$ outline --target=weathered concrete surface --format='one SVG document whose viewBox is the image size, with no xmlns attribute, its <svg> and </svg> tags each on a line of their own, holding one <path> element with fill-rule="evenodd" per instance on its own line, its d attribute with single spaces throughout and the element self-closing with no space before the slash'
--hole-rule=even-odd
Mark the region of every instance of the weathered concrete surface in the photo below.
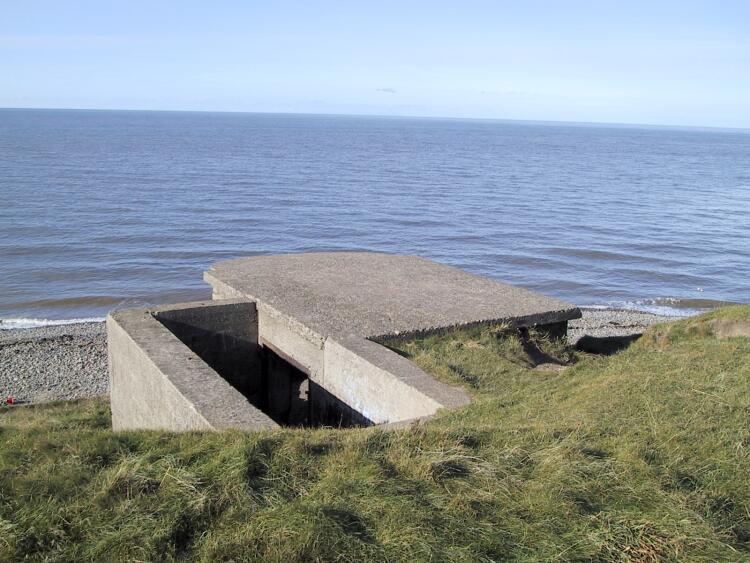
<svg viewBox="0 0 750 563">
<path fill-rule="evenodd" d="M 374 424 L 405 420 L 432 415 L 441 408 L 462 406 L 466 401 L 466 396 L 459 390 L 440 383 L 405 358 L 376 343 L 356 337 L 341 339 L 328 339 L 325 348 L 325 368 L 321 386 Z"/>
<path fill-rule="evenodd" d="M 545 325 L 581 317 L 578 307 L 562 301 L 417 257 L 365 252 L 338 252 L 262 256 L 219 262 L 203 276 L 214 288 L 214 295 L 219 298 L 242 297 L 264 304 L 300 323 L 319 335 L 354 334 L 369 338 L 414 333 L 487 322 L 512 322 L 518 326 Z"/>
<path fill-rule="evenodd" d="M 164 316 L 193 323 L 194 328 L 200 326 L 200 320 L 222 324 L 228 330 L 228 324 L 239 318 L 228 313 L 227 303 L 215 302 L 201 302 L 160 309 L 123 311 L 110 314 L 107 319 L 108 351 L 110 375 L 110 394 L 113 428 L 117 430 L 136 429 L 160 429 L 176 431 L 236 428 L 250 430 L 278 428 L 277 424 L 264 413 L 255 407 L 154 316 L 163 312 Z M 241 311 L 248 312 L 252 304 L 231 303 Z M 239 336 L 253 334 L 239 327 Z M 212 320 L 211 311 L 215 309 L 217 316 Z"/>
<path fill-rule="evenodd" d="M 213 286 L 214 299 L 243 298 L 254 301 L 258 309 L 259 342 L 290 362 L 309 376 L 314 390 L 320 388 L 333 395 L 323 400 L 339 400 L 370 423 L 395 423 L 431 416 L 442 408 L 456 408 L 471 400 L 463 390 L 440 383 L 404 358 L 375 342 L 378 338 L 406 335 L 490 322 L 506 322 L 520 327 L 538 325 L 563 333 L 568 320 L 580 317 L 580 311 L 570 304 L 417 257 L 362 252 L 295 254 L 254 257 L 217 263 L 203 278 Z"/>
</svg>

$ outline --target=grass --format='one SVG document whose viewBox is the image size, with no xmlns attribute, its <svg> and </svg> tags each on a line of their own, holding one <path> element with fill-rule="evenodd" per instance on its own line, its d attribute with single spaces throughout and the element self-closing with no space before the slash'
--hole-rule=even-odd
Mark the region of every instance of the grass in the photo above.
<svg viewBox="0 0 750 563">
<path fill-rule="evenodd" d="M 628 349 L 610 357 L 580 355 L 539 337 L 536 344 L 551 356 L 576 362 L 563 372 L 535 370 L 521 340 L 495 326 L 389 344 L 444 381 L 466 387 L 476 400 L 467 408 L 443 414 L 428 423 L 396 431 L 377 429 L 290 429 L 259 434 L 205 433 L 110 432 L 107 402 L 100 400 L 0 409 L 0 560 L 85 560 L 444 561 L 750 561 L 750 339 L 714 337 L 710 328 L 717 318 L 750 323 L 750 307 L 742 306 L 652 329 Z"/>
</svg>

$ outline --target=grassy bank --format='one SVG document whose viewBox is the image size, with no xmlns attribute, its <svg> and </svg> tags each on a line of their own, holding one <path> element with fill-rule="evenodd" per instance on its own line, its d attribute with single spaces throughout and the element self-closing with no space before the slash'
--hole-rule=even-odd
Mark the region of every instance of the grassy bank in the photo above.
<svg viewBox="0 0 750 563">
<path fill-rule="evenodd" d="M 576 355 L 557 344 L 538 340 L 539 347 L 552 356 L 576 362 L 564 371 L 536 370 L 527 345 L 496 327 L 458 332 L 393 345 L 442 380 L 465 386 L 476 398 L 471 406 L 405 430 L 290 430 L 261 434 L 110 433 L 107 402 L 99 400 L 0 410 L 0 559 L 153 560 L 188 558 L 207 560 L 530 560 L 654 561 L 659 560 L 750 560 L 750 340 L 743 337 L 719 339 L 712 333 L 716 318 L 750 322 L 750 307 L 733 307 L 701 317 L 655 327 L 628 349 L 610 357 Z"/>
</svg>

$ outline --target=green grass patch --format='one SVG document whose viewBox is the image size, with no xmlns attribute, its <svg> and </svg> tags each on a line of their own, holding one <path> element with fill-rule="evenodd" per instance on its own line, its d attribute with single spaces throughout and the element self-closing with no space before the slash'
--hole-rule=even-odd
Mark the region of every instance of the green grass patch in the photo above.
<svg viewBox="0 0 750 563">
<path fill-rule="evenodd" d="M 548 356 L 573 364 L 564 371 L 537 371 L 522 339 L 498 326 L 467 330 L 389 344 L 443 381 L 464 386 L 474 397 L 473 404 L 404 430 L 363 429 L 287 429 L 250 435 L 238 432 L 173 434 L 152 432 L 111 433 L 107 402 L 100 400 L 0 409 L 0 560 L 77 560 L 452 561 L 750 561 L 750 340 L 741 337 L 718 339 L 712 329 L 717 319 L 750 322 L 750 308 L 741 306 L 654 328 L 624 352 L 608 357 L 582 355 L 535 335 L 535 345 Z"/>
</svg>

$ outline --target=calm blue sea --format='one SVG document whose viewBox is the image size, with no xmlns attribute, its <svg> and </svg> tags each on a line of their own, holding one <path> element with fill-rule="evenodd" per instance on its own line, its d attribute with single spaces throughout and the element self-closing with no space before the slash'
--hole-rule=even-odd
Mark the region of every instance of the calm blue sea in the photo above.
<svg viewBox="0 0 750 563">
<path fill-rule="evenodd" d="M 750 302 L 750 132 L 496 121 L 293 115 L 110 111 L 0 110 L 0 318 L 7 319 L 62 319 L 99 317 L 112 308 L 207 297 L 200 274 L 216 260 L 263 253 L 361 249 L 416 254 L 585 305 L 610 305 L 662 311 L 699 308 L 713 301 Z"/>
</svg>

